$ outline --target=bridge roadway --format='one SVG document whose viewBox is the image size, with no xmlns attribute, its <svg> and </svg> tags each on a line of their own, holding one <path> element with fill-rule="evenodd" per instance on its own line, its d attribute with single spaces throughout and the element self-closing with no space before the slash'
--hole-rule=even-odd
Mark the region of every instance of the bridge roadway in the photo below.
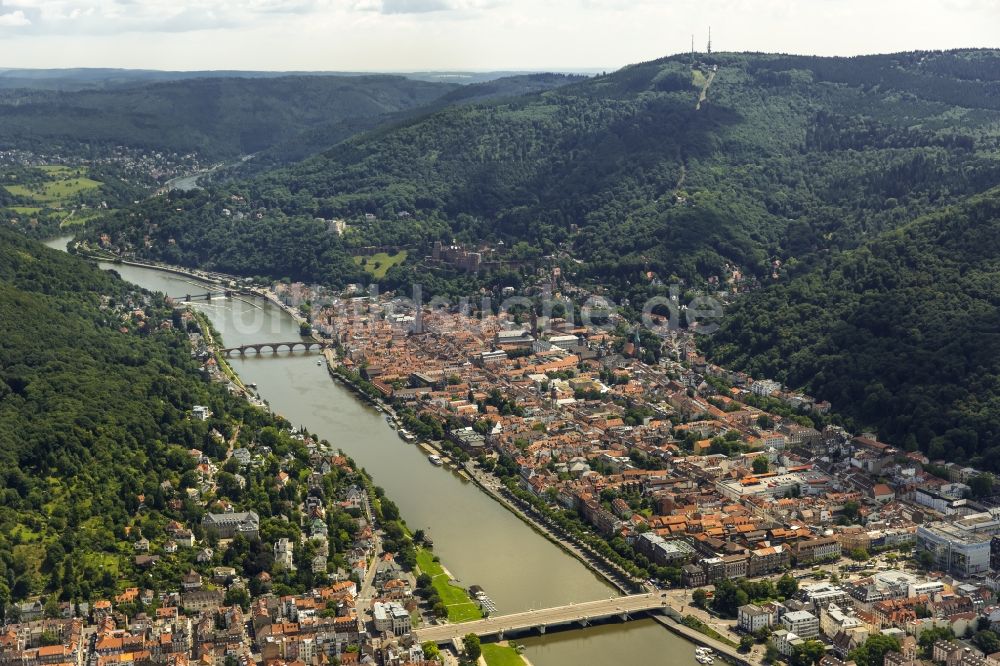
<svg viewBox="0 0 1000 666">
<path fill-rule="evenodd" d="M 634 619 L 633 615 L 667 608 L 667 601 L 662 592 L 618 597 L 551 608 L 491 617 L 480 620 L 455 624 L 431 625 L 416 629 L 414 633 L 418 644 L 430 641 L 443 645 L 471 633 L 484 637 L 494 637 L 502 641 L 505 634 L 513 634 L 534 630 L 544 634 L 548 627 L 571 624 L 586 626 L 592 622 L 618 617 L 623 621 Z"/>
</svg>

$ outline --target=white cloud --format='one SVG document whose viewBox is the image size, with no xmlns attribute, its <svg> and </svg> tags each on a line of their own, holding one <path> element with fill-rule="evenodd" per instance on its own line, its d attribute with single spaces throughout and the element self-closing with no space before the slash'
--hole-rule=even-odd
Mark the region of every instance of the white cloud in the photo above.
<svg viewBox="0 0 1000 666">
<path fill-rule="evenodd" d="M 35 26 L 35 33 L 111 34 L 126 32 L 181 32 L 239 27 L 263 23 L 279 17 L 321 13 L 349 3 L 345 0 L 44 0 L 0 0 L 0 4 L 16 9 L 16 13 Z"/>
<path fill-rule="evenodd" d="M 442 0 L 383 0 L 381 8 L 382 13 L 389 14 L 398 14 L 421 13 L 436 12 L 451 9 L 450 5 Z"/>
<path fill-rule="evenodd" d="M 17 10 L 9 13 L 0 14 L 0 27 L 21 27 L 31 25 L 31 21 L 22 10 Z"/>
</svg>

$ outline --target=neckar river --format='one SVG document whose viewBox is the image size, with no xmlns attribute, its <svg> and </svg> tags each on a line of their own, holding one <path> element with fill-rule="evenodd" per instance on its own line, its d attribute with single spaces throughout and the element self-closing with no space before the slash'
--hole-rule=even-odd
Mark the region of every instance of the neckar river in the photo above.
<svg viewBox="0 0 1000 666">
<path fill-rule="evenodd" d="M 245 383 L 256 383 L 260 394 L 276 413 L 330 441 L 361 465 L 399 506 L 411 529 L 424 528 L 434 540 L 434 550 L 462 585 L 480 584 L 497 605 L 500 614 L 615 596 L 616 591 L 581 564 L 495 502 L 475 485 L 444 468 L 432 466 L 416 446 L 402 442 L 378 411 L 359 401 L 350 391 L 333 381 L 316 353 L 285 352 L 261 357 L 231 358 L 231 364 Z M 651 620 L 517 639 L 526 646 L 525 655 L 535 666 L 556 666 L 640 664 L 695 664 L 692 645 Z M 221 334 L 226 345 L 299 339 L 298 326 L 292 317 L 266 300 L 220 299 L 195 303 Z M 124 265 L 101 264 L 103 268 L 117 271 L 124 279 L 148 289 L 172 295 L 199 292 L 195 281 L 172 273 Z M 48 242 L 49 247 L 65 249 L 66 237 Z"/>
</svg>

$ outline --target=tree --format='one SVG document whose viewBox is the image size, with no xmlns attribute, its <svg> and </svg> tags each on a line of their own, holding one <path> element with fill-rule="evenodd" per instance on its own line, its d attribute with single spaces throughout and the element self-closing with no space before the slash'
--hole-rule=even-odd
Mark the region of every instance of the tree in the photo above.
<svg viewBox="0 0 1000 666">
<path fill-rule="evenodd" d="M 768 472 L 769 466 L 768 459 L 764 456 L 757 456 L 752 463 L 752 469 L 755 474 L 764 474 Z"/>
<path fill-rule="evenodd" d="M 988 655 L 1000 651 L 1000 637 L 993 631 L 987 629 L 975 633 L 971 641 L 984 653 Z"/>
<path fill-rule="evenodd" d="M 921 632 L 918 642 L 922 653 L 925 658 L 931 658 L 933 644 L 939 640 L 948 640 L 955 637 L 953 630 L 949 627 L 934 627 Z"/>
<path fill-rule="evenodd" d="M 766 644 L 764 660 L 767 663 L 772 663 L 776 661 L 780 655 L 780 654 L 775 644 L 770 639 Z"/>
<path fill-rule="evenodd" d="M 432 641 L 426 641 L 421 646 L 425 659 L 429 661 L 436 661 L 440 656 L 440 650 L 436 644 Z"/>
<path fill-rule="evenodd" d="M 822 642 L 815 640 L 808 640 L 803 643 L 795 647 L 790 660 L 791 666 L 811 666 L 818 663 L 825 654 L 826 648 Z"/>
<path fill-rule="evenodd" d="M 870 559 L 870 555 L 867 550 L 862 547 L 856 547 L 848 550 L 848 556 L 852 559 L 856 561 L 862 562 Z"/>
<path fill-rule="evenodd" d="M 44 613 L 46 618 L 57 618 L 61 616 L 61 610 L 59 606 L 58 600 L 55 595 L 50 595 L 44 605 Z"/>
<path fill-rule="evenodd" d="M 479 659 L 482 653 L 480 639 L 477 634 L 470 633 L 463 637 L 463 645 L 466 659 L 469 661 L 474 662 Z"/>
<path fill-rule="evenodd" d="M 993 486 L 994 480 L 992 475 L 988 474 L 979 474 L 970 478 L 969 484 L 973 497 L 980 498 L 990 496 L 993 491 Z"/>
<path fill-rule="evenodd" d="M 854 500 L 850 500 L 845 503 L 842 512 L 846 519 L 852 523 L 854 523 L 858 521 L 860 513 L 860 504 Z"/>
<path fill-rule="evenodd" d="M 51 646 L 60 644 L 61 642 L 60 636 L 56 633 L 50 630 L 45 630 L 40 634 L 39 641 L 40 645 L 45 646 Z"/>
<path fill-rule="evenodd" d="M 708 596 L 706 591 L 701 588 L 697 588 L 692 594 L 692 602 L 696 607 L 705 609 Z"/>
<path fill-rule="evenodd" d="M 899 651 L 900 647 L 900 642 L 896 637 L 883 634 L 875 634 L 867 638 L 864 644 L 849 653 L 849 658 L 857 662 L 857 666 L 882 666 L 885 654 L 891 651 Z"/>
<path fill-rule="evenodd" d="M 245 587 L 232 587 L 227 590 L 225 597 L 225 604 L 229 606 L 235 605 L 239 605 L 245 613 L 249 609 L 251 598 Z"/>
<path fill-rule="evenodd" d="M 744 652 L 749 652 L 752 648 L 754 644 L 754 637 L 748 634 L 745 634 L 740 637 L 739 649 Z"/>
<path fill-rule="evenodd" d="M 749 603 L 749 596 L 747 592 L 728 579 L 720 580 L 716 585 L 714 596 L 712 602 L 712 608 L 722 616 L 731 618 L 736 617 L 738 607 Z"/>
<path fill-rule="evenodd" d="M 795 595 L 798 590 L 798 583 L 794 577 L 786 573 L 777 581 L 777 592 L 783 597 L 787 599 Z"/>
</svg>

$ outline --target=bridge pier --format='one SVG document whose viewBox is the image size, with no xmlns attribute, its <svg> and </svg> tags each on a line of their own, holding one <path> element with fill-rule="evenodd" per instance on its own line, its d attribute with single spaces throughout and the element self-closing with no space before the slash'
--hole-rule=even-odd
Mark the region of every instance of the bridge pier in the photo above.
<svg viewBox="0 0 1000 666">
<path fill-rule="evenodd" d="M 543 636 L 546 632 L 546 625 L 543 624 L 538 626 L 539 633 Z"/>
<path fill-rule="evenodd" d="M 586 628 L 590 624 L 588 618 L 584 617 L 585 618 L 581 618 L 578 622 L 582 628 Z"/>
</svg>

